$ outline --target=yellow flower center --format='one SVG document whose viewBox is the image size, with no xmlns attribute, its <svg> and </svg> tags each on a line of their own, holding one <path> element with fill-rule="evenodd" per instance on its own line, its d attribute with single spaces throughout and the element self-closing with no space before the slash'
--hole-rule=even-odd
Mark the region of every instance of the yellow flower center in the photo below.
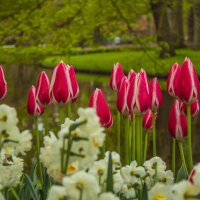
<svg viewBox="0 0 200 200">
<path fill-rule="evenodd" d="M 166 196 L 162 194 L 156 194 L 153 198 L 152 200 L 167 200 Z"/>
<path fill-rule="evenodd" d="M 95 139 L 94 137 L 92 140 L 92 142 L 94 146 L 94 147 L 98 148 L 99 146 L 99 144 Z"/>
</svg>

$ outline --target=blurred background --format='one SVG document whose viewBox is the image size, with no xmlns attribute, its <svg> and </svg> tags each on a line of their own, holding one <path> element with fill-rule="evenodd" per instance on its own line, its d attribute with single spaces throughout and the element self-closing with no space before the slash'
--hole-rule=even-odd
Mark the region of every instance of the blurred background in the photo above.
<svg viewBox="0 0 200 200">
<path fill-rule="evenodd" d="M 33 84 L 35 85 L 39 74 L 44 69 L 50 77 L 52 70 L 61 59 L 68 64 L 74 65 L 79 83 L 80 89 L 80 94 L 78 100 L 73 106 L 73 117 L 76 117 L 77 108 L 81 106 L 85 108 L 88 104 L 90 94 L 97 87 L 101 87 L 110 106 L 115 120 L 116 106 L 116 96 L 109 87 L 109 77 L 113 64 L 117 62 L 121 63 L 126 74 L 131 68 L 138 72 L 143 67 L 148 73 L 150 78 L 157 76 L 163 88 L 164 102 L 158 114 L 157 126 L 160 136 L 158 136 L 159 143 L 158 146 L 160 156 L 169 161 L 171 156 L 170 147 L 170 138 L 167 129 L 167 124 L 169 112 L 173 99 L 169 96 L 165 90 L 165 81 L 171 64 L 178 62 L 181 64 L 186 56 L 190 58 L 194 64 L 198 73 L 200 73 L 200 0 L 5 0 L 0 0 L 0 64 L 4 66 L 6 79 L 8 84 L 8 93 L 6 97 L 2 102 L 10 105 L 16 107 L 20 121 L 20 128 L 32 128 L 33 120 L 26 112 L 26 101 L 29 87 Z M 66 110 L 65 106 L 50 105 L 49 112 L 49 127 L 57 132 L 61 122 L 60 110 Z M 200 126 L 199 114 L 193 121 L 193 145 L 196 161 L 200 152 L 199 146 L 200 140 L 198 130 Z M 115 150 L 115 122 L 114 126 L 108 130 L 108 138 L 107 142 L 110 148 Z M 40 121 L 42 131 L 43 119 L 41 116 Z"/>
</svg>

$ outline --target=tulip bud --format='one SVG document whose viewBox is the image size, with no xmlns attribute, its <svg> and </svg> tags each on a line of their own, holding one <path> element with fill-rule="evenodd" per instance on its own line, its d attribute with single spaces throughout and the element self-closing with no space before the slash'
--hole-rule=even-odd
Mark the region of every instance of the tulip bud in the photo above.
<svg viewBox="0 0 200 200">
<path fill-rule="evenodd" d="M 135 78 L 137 73 L 133 70 L 131 69 L 128 75 L 128 79 L 130 83 L 134 78 Z"/>
<path fill-rule="evenodd" d="M 177 96 L 178 85 L 179 83 L 179 78 L 181 70 L 181 68 L 179 64 L 177 63 L 176 63 L 171 66 L 167 81 L 167 90 L 170 95 L 174 97 Z"/>
<path fill-rule="evenodd" d="M 118 63 L 116 64 L 114 64 L 111 74 L 110 81 L 110 85 L 111 89 L 117 91 L 119 90 L 122 79 L 124 77 L 124 73 L 122 68 L 120 64 Z"/>
<path fill-rule="evenodd" d="M 179 140 L 180 139 L 182 139 L 187 136 L 187 119 L 185 115 L 181 112 L 180 107 L 180 101 L 178 100 L 176 100 L 172 106 L 169 117 L 168 126 L 169 134 L 170 132 L 171 136 Z"/>
<path fill-rule="evenodd" d="M 199 100 L 198 98 L 197 100 L 196 100 L 190 105 L 191 109 L 191 116 L 193 117 L 197 115 L 200 109 Z M 187 107 L 185 103 L 181 102 L 181 110 L 186 116 L 187 114 Z"/>
<path fill-rule="evenodd" d="M 29 91 L 28 99 L 27 104 L 27 110 L 29 114 L 35 116 L 39 116 L 43 114 L 44 110 L 43 106 L 37 103 L 36 98 L 36 90 L 34 86 L 31 86 L 30 90 Z"/>
<path fill-rule="evenodd" d="M 193 102 L 198 98 L 200 89 L 199 86 L 199 82 L 197 74 L 195 69 L 190 59 L 186 58 L 182 66 L 179 79 L 178 93 L 177 94 L 180 100 L 185 102 L 186 103 L 191 103 Z"/>
<path fill-rule="evenodd" d="M 142 124 L 143 128 L 147 130 L 152 129 L 153 125 L 152 124 L 152 111 L 149 109 L 150 110 L 146 111 L 143 117 L 143 119 Z"/>
<path fill-rule="evenodd" d="M 135 79 L 134 77 L 130 83 L 130 86 L 128 92 L 128 97 L 127 101 L 130 112 L 137 113 L 142 113 L 146 112 L 149 108 L 150 107 L 149 94 L 149 90 L 147 78 L 146 72 L 143 70 L 141 70 L 141 72 L 137 74 L 136 73 Z"/>
<path fill-rule="evenodd" d="M 150 82 L 149 86 L 149 90 L 150 104 L 152 111 L 156 111 L 158 110 L 162 103 L 163 97 L 162 95 L 162 91 L 159 84 L 157 80 L 157 78 L 155 78 Z"/>
<path fill-rule="evenodd" d="M 127 98 L 129 85 L 129 81 L 128 81 L 127 77 L 124 76 L 123 80 L 122 78 L 122 82 L 120 88 L 118 92 L 117 103 L 117 107 L 120 113 L 125 116 L 128 116 L 129 112 L 129 109 L 127 103 Z"/>
<path fill-rule="evenodd" d="M 73 102 L 76 101 L 77 98 L 79 93 L 79 88 L 78 83 L 76 77 L 75 71 L 73 66 L 67 66 L 67 67 L 69 71 L 69 76 L 70 76 L 68 80 L 70 80 L 69 87 L 70 85 L 70 96 Z"/>
<path fill-rule="evenodd" d="M 36 100 L 41 104 L 44 106 L 45 106 L 49 105 L 50 101 L 49 91 L 49 87 L 50 85 L 48 77 L 44 71 L 43 70 L 40 74 L 40 75 L 37 82 L 36 89 Z"/>
<path fill-rule="evenodd" d="M 7 83 L 5 79 L 3 67 L 1 65 L 0 67 L 0 100 L 4 98 L 7 92 Z"/>
<path fill-rule="evenodd" d="M 70 94 L 69 85 L 68 81 L 70 82 L 68 79 L 67 81 L 66 66 L 65 64 L 62 60 L 54 69 L 52 75 L 50 85 L 50 98 L 51 98 L 53 102 L 58 103 L 66 103 L 70 101 Z M 69 78 L 69 75 L 68 76 Z"/>
<path fill-rule="evenodd" d="M 92 94 L 90 98 L 89 105 L 89 107 L 91 107 L 95 108 L 97 114 L 100 119 L 100 123 L 106 128 L 112 127 L 113 121 L 112 115 L 108 106 L 101 90 L 101 89 L 96 88 L 94 92 Z"/>
</svg>

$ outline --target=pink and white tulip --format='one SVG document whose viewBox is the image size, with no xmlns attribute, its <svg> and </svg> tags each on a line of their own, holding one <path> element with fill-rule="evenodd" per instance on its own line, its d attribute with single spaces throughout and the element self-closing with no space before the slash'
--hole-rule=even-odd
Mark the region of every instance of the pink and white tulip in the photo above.
<svg viewBox="0 0 200 200">
<path fill-rule="evenodd" d="M 113 120 L 112 115 L 105 99 L 101 90 L 102 89 L 96 88 L 94 92 L 92 94 L 90 98 L 89 105 L 89 107 L 93 107 L 95 109 L 98 116 L 103 127 L 108 128 L 112 126 L 113 122 Z"/>
<path fill-rule="evenodd" d="M 153 127 L 152 120 L 152 116 L 153 118 L 152 114 L 153 115 L 151 110 L 149 109 L 150 110 L 146 111 L 143 117 L 142 125 L 145 130 L 153 129 L 151 128 Z"/>
<path fill-rule="evenodd" d="M 27 110 L 29 114 L 30 115 L 35 116 L 39 116 L 43 114 L 44 110 L 43 106 L 38 103 L 36 99 L 36 90 L 34 86 L 31 86 L 30 90 L 29 91 L 28 99 L 27 104 Z"/>
<path fill-rule="evenodd" d="M 178 90 L 177 94 L 180 100 L 186 103 L 192 104 L 199 96 L 200 89 L 198 77 L 195 69 L 193 64 L 190 59 L 186 58 L 182 66 L 179 78 L 179 81 Z"/>
<path fill-rule="evenodd" d="M 180 72 L 181 72 L 181 68 L 179 64 L 177 63 L 176 63 L 172 65 L 170 69 L 167 81 L 167 90 L 169 94 L 173 97 L 177 96 L 179 80 Z"/>
<path fill-rule="evenodd" d="M 122 82 L 120 88 L 118 92 L 117 101 L 117 107 L 119 112 L 124 116 L 128 116 L 129 114 L 129 109 L 127 103 L 127 99 L 129 86 L 129 82 L 126 76 L 124 76 L 124 79 L 123 77 Z"/>
<path fill-rule="evenodd" d="M 199 99 L 196 100 L 190 105 L 191 109 L 191 116 L 193 117 L 197 115 L 199 113 L 200 107 L 199 103 Z M 181 110 L 186 116 L 187 114 L 187 108 L 186 104 L 182 102 L 181 105 Z"/>
<path fill-rule="evenodd" d="M 185 115 L 181 112 L 180 105 L 180 101 L 178 100 L 176 100 L 172 106 L 171 110 L 170 111 L 169 119 L 168 124 L 168 129 L 171 136 L 179 140 L 180 140 L 187 136 L 187 119 Z"/>
<path fill-rule="evenodd" d="M 163 100 L 162 91 L 159 84 L 157 80 L 157 78 L 155 78 L 150 82 L 149 87 L 149 92 L 150 102 L 150 106 L 152 111 L 157 111 L 160 107 L 162 103 Z"/>
<path fill-rule="evenodd" d="M 110 86 L 112 90 L 118 91 L 120 89 L 120 85 L 122 80 L 124 76 L 124 73 L 122 68 L 120 64 L 118 63 L 116 64 L 114 64 L 111 74 L 110 79 Z"/>
<path fill-rule="evenodd" d="M 135 113 L 137 114 L 146 112 L 150 107 L 149 90 L 149 89 L 146 71 L 142 70 L 141 71 L 141 72 L 136 74 L 136 76 L 131 80 L 129 89 L 128 93 L 128 97 L 127 101 L 130 112 Z"/>
<path fill-rule="evenodd" d="M 136 76 L 138 74 L 133 70 L 131 69 L 128 74 L 128 79 L 130 83 Z"/>
<path fill-rule="evenodd" d="M 50 104 L 50 100 L 49 91 L 50 83 L 47 75 L 43 70 L 40 74 L 40 75 L 37 82 L 36 89 L 36 98 L 39 103 L 44 106 L 46 106 Z"/>
<path fill-rule="evenodd" d="M 4 98 L 7 92 L 7 83 L 5 79 L 3 67 L 1 65 L 0 67 L 0 100 Z"/>
</svg>

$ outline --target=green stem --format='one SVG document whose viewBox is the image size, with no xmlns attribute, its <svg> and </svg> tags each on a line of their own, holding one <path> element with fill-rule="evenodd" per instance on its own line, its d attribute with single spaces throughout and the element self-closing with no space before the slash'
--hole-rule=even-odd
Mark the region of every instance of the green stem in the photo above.
<svg viewBox="0 0 200 200">
<path fill-rule="evenodd" d="M 63 168 L 65 172 L 63 173 L 67 174 L 68 165 L 69 161 L 70 153 L 73 141 L 73 138 L 71 138 L 71 134 L 70 133 L 68 140 L 67 148 L 66 157 L 64 168 Z"/>
<path fill-rule="evenodd" d="M 188 171 L 187 166 L 185 160 L 184 151 L 183 150 L 182 141 L 178 141 L 178 144 L 181 158 L 182 162 L 182 164 L 183 164 L 185 169 L 187 173 L 188 176 Z"/>
<path fill-rule="evenodd" d="M 140 117 L 141 119 L 140 115 L 136 115 L 135 117 L 136 121 L 136 160 L 139 166 L 141 162 L 141 150 L 140 143 L 141 145 L 140 139 L 141 141 L 140 134 L 141 134 L 140 127 Z"/>
<path fill-rule="evenodd" d="M 130 119 L 129 120 L 129 163 L 130 163 L 132 158 L 131 155 L 131 149 L 132 143 L 131 145 L 132 139 L 132 125 Z"/>
<path fill-rule="evenodd" d="M 70 101 L 67 105 L 67 109 L 68 117 L 69 118 L 71 119 L 72 115 L 71 105 L 72 106 L 71 102 Z"/>
<path fill-rule="evenodd" d="M 20 200 L 20 198 L 14 189 L 15 188 L 10 187 L 9 189 L 12 193 L 14 197 L 16 200 Z"/>
<path fill-rule="evenodd" d="M 135 115 L 133 115 L 132 130 L 132 141 L 131 145 L 132 153 L 132 157 L 131 155 L 132 160 L 135 160 L 135 149 L 136 151 L 135 142 L 136 139 L 135 134 L 135 128 L 136 124 L 135 119 Z"/>
<path fill-rule="evenodd" d="M 120 138 L 121 140 L 120 135 L 120 112 L 117 112 L 117 150 L 120 156 L 120 150 L 121 142 Z"/>
<path fill-rule="evenodd" d="M 130 154 L 129 149 L 129 119 L 127 116 L 125 119 L 125 164 L 128 164 L 129 162 L 129 152 Z"/>
<path fill-rule="evenodd" d="M 175 177 L 175 174 L 176 170 L 175 172 L 176 166 L 175 167 L 176 159 L 176 139 L 172 138 L 172 170 Z"/>
<path fill-rule="evenodd" d="M 153 114 L 152 120 L 153 126 L 153 156 L 155 157 L 157 155 L 156 150 L 156 124 L 155 113 L 151 113 Z"/>
<path fill-rule="evenodd" d="M 48 110 L 46 106 L 44 114 L 44 128 L 45 130 L 44 131 L 45 135 L 48 135 Z"/>
<path fill-rule="evenodd" d="M 80 191 L 79 200 L 82 200 L 83 196 L 83 189 L 78 190 Z"/>
<path fill-rule="evenodd" d="M 149 134 L 147 130 L 145 133 L 145 138 L 144 151 L 144 156 L 143 160 L 144 158 L 143 162 L 146 161 L 147 154 L 148 140 L 148 136 Z"/>
<path fill-rule="evenodd" d="M 144 155 L 143 154 L 143 130 L 142 121 L 143 117 L 141 114 L 140 121 L 140 148 L 141 156 L 140 161 L 141 163 L 139 164 L 144 164 L 142 163 Z"/>
<path fill-rule="evenodd" d="M 43 178 L 41 165 L 40 158 L 40 137 L 38 129 L 38 117 L 35 117 L 35 126 L 36 142 L 36 149 L 37 163 L 38 171 L 40 179 L 41 184 L 43 185 Z"/>
<path fill-rule="evenodd" d="M 191 105 L 189 104 L 187 104 L 187 119 L 188 135 L 187 139 L 188 145 L 188 157 L 189 167 L 189 171 L 192 169 L 193 165 L 192 150 L 192 140 L 191 125 Z"/>
</svg>

